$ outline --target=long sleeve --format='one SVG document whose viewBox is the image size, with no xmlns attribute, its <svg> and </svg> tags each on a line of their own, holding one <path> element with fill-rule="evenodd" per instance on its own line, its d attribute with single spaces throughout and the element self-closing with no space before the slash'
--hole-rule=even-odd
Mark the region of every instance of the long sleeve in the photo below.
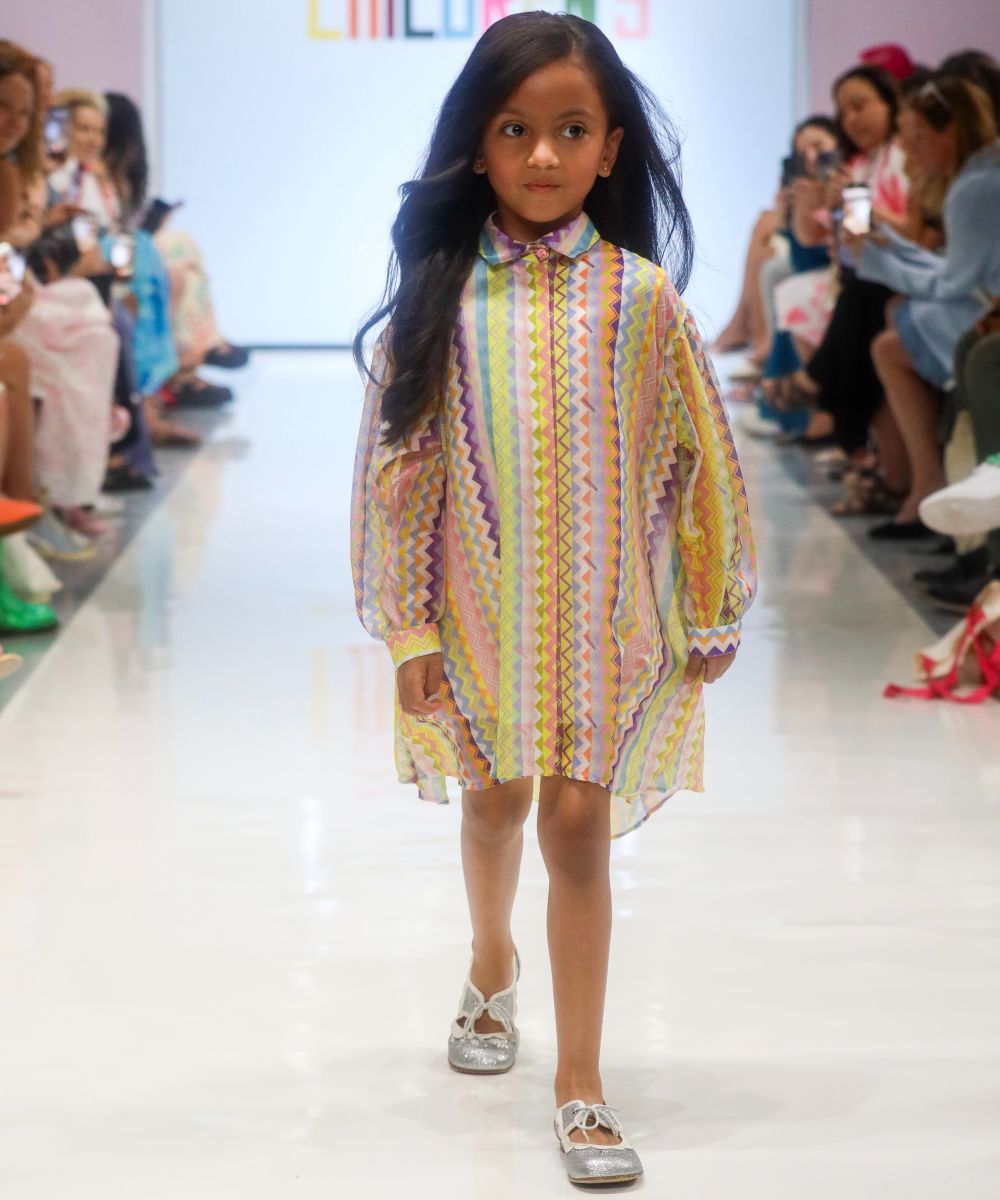
<svg viewBox="0 0 1000 1200">
<path fill-rule="evenodd" d="M 976 287 L 986 282 L 996 261 L 997 245 L 1000 240 L 1000 175 L 1000 171 L 955 185 L 957 190 L 946 206 L 946 253 L 939 256 L 924 250 L 889 230 L 884 230 L 888 240 L 884 247 L 868 242 L 863 249 L 858 266 L 859 278 L 880 283 L 912 299 L 936 301 L 969 300 Z"/>
<path fill-rule="evenodd" d="M 679 309 L 672 323 L 663 355 L 661 401 L 669 413 L 671 442 L 676 452 L 675 478 L 678 546 L 684 569 L 684 605 L 690 654 L 711 656 L 735 651 L 739 644 L 742 619 L 756 592 L 756 561 L 744 481 L 717 382 L 702 349 L 700 336 L 694 321 L 677 299 Z"/>
<path fill-rule="evenodd" d="M 381 440 L 381 385 L 387 366 L 381 342 L 373 363 L 373 378 L 368 384 L 358 441 L 353 482 L 351 521 L 351 554 L 357 612 L 365 628 L 375 638 L 385 641 L 396 666 L 412 658 L 441 650 L 437 622 L 443 606 L 443 520 L 446 484 L 445 467 L 436 417 L 425 419 L 404 441 L 387 447 Z"/>
</svg>

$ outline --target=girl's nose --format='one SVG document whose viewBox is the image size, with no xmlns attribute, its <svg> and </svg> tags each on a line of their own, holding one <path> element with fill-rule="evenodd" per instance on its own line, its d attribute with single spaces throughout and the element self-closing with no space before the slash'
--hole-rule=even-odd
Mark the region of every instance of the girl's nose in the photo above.
<svg viewBox="0 0 1000 1200">
<path fill-rule="evenodd" d="M 559 160 L 554 147 L 548 140 L 541 139 L 534 144 L 528 159 L 528 165 L 547 167 L 557 165 Z"/>
</svg>

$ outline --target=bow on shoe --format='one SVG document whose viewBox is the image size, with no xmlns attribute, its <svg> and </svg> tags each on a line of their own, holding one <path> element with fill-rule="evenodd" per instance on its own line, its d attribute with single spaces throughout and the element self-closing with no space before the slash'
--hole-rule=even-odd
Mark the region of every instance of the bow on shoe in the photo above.
<svg viewBox="0 0 1000 1200">
<path fill-rule="evenodd" d="M 587 1142 L 590 1142 L 589 1131 L 603 1127 L 624 1141 L 621 1126 L 615 1114 L 618 1110 L 607 1105 L 599 1104 L 593 1105 L 585 1105 L 576 1110 L 571 1120 L 565 1127 L 564 1131 L 567 1138 L 576 1128 L 582 1132 Z"/>
<path fill-rule="evenodd" d="M 483 1000 L 477 1003 L 470 1013 L 464 1012 L 460 1015 L 465 1017 L 465 1024 L 461 1028 L 460 1037 L 481 1040 L 489 1038 L 509 1038 L 513 1036 L 513 1028 L 510 1016 L 501 1004 L 492 997 L 487 1000 Z M 476 1032 L 475 1027 L 476 1022 L 485 1014 L 504 1025 L 504 1034 L 497 1031 L 492 1031 L 488 1033 Z"/>
</svg>

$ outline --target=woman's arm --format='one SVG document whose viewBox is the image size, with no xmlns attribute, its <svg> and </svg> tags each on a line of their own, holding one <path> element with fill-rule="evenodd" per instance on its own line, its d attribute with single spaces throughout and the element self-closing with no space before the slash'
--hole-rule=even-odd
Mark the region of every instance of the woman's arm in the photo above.
<svg viewBox="0 0 1000 1200">
<path fill-rule="evenodd" d="M 809 247 L 826 244 L 830 236 L 830 225 L 820 220 L 820 214 L 826 214 L 827 186 L 820 181 L 809 179 L 800 179 L 795 181 L 792 190 L 792 217 L 791 228 L 796 239 L 801 245 Z"/>
<path fill-rule="evenodd" d="M 900 238 L 889 235 L 885 246 L 866 241 L 859 258 L 858 273 L 861 278 L 881 283 L 913 299 L 945 301 L 970 298 L 976 287 L 985 282 L 987 272 L 996 259 L 1000 226 L 1000 171 L 996 176 L 975 187 L 963 187 L 946 207 L 946 254 L 936 255 Z"/>
</svg>

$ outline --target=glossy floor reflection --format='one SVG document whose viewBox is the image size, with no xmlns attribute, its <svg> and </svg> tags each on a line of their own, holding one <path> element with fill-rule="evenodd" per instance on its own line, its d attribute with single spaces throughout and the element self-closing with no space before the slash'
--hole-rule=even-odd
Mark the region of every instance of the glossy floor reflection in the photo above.
<svg viewBox="0 0 1000 1200">
<path fill-rule="evenodd" d="M 553 1031 L 544 936 L 544 872 L 530 836 L 514 928 L 522 951 L 522 1060 L 510 1076 L 478 1080 L 448 1072 L 443 1049 L 467 963 L 467 928 L 458 856 L 458 808 L 428 807 L 395 783 L 389 754 L 390 676 L 386 657 L 355 625 L 344 541 L 358 386 L 346 356 L 260 356 L 231 423 L 207 446 L 0 717 L 0 1182 L 4 1200 L 339 1198 L 569 1196 L 550 1122 Z M 647 1166 L 634 1193 L 680 1200 L 879 1198 L 997 1200 L 1000 1176 L 1000 705 L 970 709 L 882 701 L 885 681 L 903 680 L 928 628 L 759 444 L 743 445 L 764 578 L 739 664 L 710 697 L 708 794 L 677 799 L 613 849 L 616 927 L 607 1020 L 605 1082 Z"/>
</svg>

